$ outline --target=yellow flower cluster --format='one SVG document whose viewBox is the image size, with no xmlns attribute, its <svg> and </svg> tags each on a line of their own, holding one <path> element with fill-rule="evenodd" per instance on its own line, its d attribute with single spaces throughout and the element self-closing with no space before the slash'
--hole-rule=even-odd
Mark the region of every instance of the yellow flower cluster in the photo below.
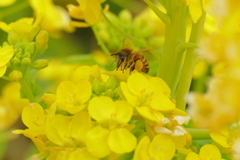
<svg viewBox="0 0 240 160">
<path fill-rule="evenodd" d="M 182 125 L 188 122 L 189 116 L 184 112 L 175 108 L 175 102 L 170 99 L 170 89 L 162 79 L 155 77 L 147 77 L 137 72 L 121 77 L 122 74 L 118 71 L 101 73 L 98 66 L 81 66 L 74 71 L 70 80 L 61 82 L 58 86 L 55 94 L 45 93 L 43 98 L 45 109 L 38 103 L 33 103 L 23 109 L 22 120 L 29 129 L 23 130 L 17 130 L 13 133 L 20 133 L 30 138 L 38 148 L 40 152 L 37 156 L 48 159 L 75 159 L 76 157 L 91 160 L 107 157 L 115 158 L 123 156 L 131 156 L 136 160 L 152 158 L 170 160 L 174 157 L 176 149 L 183 150 L 189 143 L 187 133 Z"/>
</svg>

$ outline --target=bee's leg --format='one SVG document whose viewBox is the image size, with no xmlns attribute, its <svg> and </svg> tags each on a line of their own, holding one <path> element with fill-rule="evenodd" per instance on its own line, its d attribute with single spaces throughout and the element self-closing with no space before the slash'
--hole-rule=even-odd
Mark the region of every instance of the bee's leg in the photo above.
<svg viewBox="0 0 240 160">
<path fill-rule="evenodd" d="M 136 59 L 135 62 L 134 68 L 138 71 L 140 72 L 141 71 L 143 67 L 143 63 L 140 59 Z"/>
</svg>

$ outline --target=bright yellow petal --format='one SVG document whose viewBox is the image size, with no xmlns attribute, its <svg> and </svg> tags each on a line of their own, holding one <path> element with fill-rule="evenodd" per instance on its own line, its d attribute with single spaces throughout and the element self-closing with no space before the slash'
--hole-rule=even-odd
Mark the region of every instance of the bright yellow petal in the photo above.
<svg viewBox="0 0 240 160">
<path fill-rule="evenodd" d="M 157 122 L 161 122 L 162 118 L 164 118 L 164 116 L 161 112 L 154 110 L 147 106 L 141 106 L 143 107 L 138 107 L 136 108 L 139 114 L 145 118 L 152 121 Z"/>
<path fill-rule="evenodd" d="M 77 83 L 78 81 L 83 80 L 88 80 L 90 79 L 91 71 L 91 67 L 89 66 L 81 66 L 75 70 L 73 74 L 71 79 L 72 81 Z"/>
<path fill-rule="evenodd" d="M 199 154 L 201 159 L 217 159 L 215 160 L 221 159 L 221 153 L 218 148 L 214 145 L 210 144 L 208 144 L 204 145 L 200 150 L 200 153 Z"/>
<path fill-rule="evenodd" d="M 102 158 L 110 154 L 110 149 L 107 143 L 108 135 L 109 137 L 109 132 L 108 130 L 103 128 L 99 126 L 98 126 L 88 131 L 88 132 L 86 136 L 86 142 L 87 150 L 93 155 L 97 157 Z"/>
<path fill-rule="evenodd" d="M 133 108 L 129 106 L 129 104 L 125 101 L 115 101 L 114 104 L 115 102 L 116 110 L 116 121 L 119 123 L 127 123 L 131 119 L 133 111 Z"/>
<path fill-rule="evenodd" d="M 176 105 L 175 107 L 175 103 L 172 102 L 169 98 L 169 97 L 163 94 L 157 94 L 153 95 L 153 97 L 152 101 L 149 102 L 149 103 L 151 107 L 152 108 L 159 111 L 170 111 L 174 109 L 175 109 Z"/>
<path fill-rule="evenodd" d="M 49 119 L 46 124 L 46 135 L 49 140 L 54 143 L 60 146 L 62 146 L 69 145 L 73 143 L 73 139 L 70 136 L 70 119 L 69 117 L 58 114 Z"/>
<path fill-rule="evenodd" d="M 131 93 L 130 92 L 127 86 L 127 83 L 125 82 L 121 82 L 120 84 L 122 92 L 123 92 L 124 96 L 129 103 L 134 107 L 136 107 L 138 102 L 137 100 L 137 96 L 136 96 Z"/>
<path fill-rule="evenodd" d="M 133 160 L 143 160 L 150 159 L 150 154 L 149 156 L 148 150 L 150 143 L 150 141 L 148 137 L 146 136 L 144 136 L 141 140 L 136 148 L 134 153 L 134 157 Z"/>
<path fill-rule="evenodd" d="M 40 127 L 45 125 L 45 118 L 43 108 L 37 103 L 33 103 L 29 105 L 23 109 L 22 116 L 22 120 L 25 125 L 29 128 Z"/>
<path fill-rule="evenodd" d="M 15 0 L 1 0 L 0 3 L 0 7 L 4 7 L 9 6 L 15 3 L 17 1 Z"/>
<path fill-rule="evenodd" d="M 1 56 L 0 62 L 0 66 L 6 65 L 10 60 L 13 56 L 14 55 L 14 51 L 12 46 L 9 45 L 1 48 L 0 49 L 0 58 Z"/>
<path fill-rule="evenodd" d="M 11 29 L 11 27 L 4 22 L 0 22 L 0 29 L 1 29 L 6 32 L 8 33 Z"/>
<path fill-rule="evenodd" d="M 140 96 L 148 87 L 148 83 L 149 83 L 147 79 L 141 74 L 137 72 L 134 73 L 130 76 L 129 77 L 127 83 L 127 85 L 131 93 L 133 93 L 135 95 Z"/>
<path fill-rule="evenodd" d="M 0 66 L 0 77 L 1 77 L 5 74 L 7 67 L 7 65 L 2 65 L 4 66 Z"/>
<path fill-rule="evenodd" d="M 109 136 L 108 143 L 110 148 L 114 153 L 121 154 L 130 152 L 134 150 L 137 144 L 137 140 L 135 136 L 128 130 L 124 128 L 119 128 L 111 131 Z"/>
<path fill-rule="evenodd" d="M 102 122 L 100 121 L 105 121 L 111 119 L 112 115 L 114 115 L 116 110 L 115 105 L 111 98 L 104 96 L 100 96 L 102 97 L 96 97 L 92 98 L 92 99 L 89 103 L 88 109 L 89 111 L 90 116 L 96 120 Z"/>
<path fill-rule="evenodd" d="M 73 137 L 74 138 L 76 142 L 83 144 L 85 143 L 85 137 L 88 130 L 89 132 L 91 125 L 91 120 L 89 115 L 88 112 L 79 112 L 78 114 L 74 115 L 72 120 L 71 123 L 71 137 Z"/>
<path fill-rule="evenodd" d="M 188 5 L 190 14 L 192 19 L 195 24 L 201 16 L 202 14 L 202 7 L 201 0 L 187 0 Z"/>
<path fill-rule="evenodd" d="M 171 138 L 170 137 L 166 135 L 159 134 L 155 136 L 151 143 L 149 147 L 149 151 L 150 155 L 156 159 L 172 160 L 173 157 L 175 153 L 176 149 L 175 150 L 175 145 Z"/>
<path fill-rule="evenodd" d="M 228 138 L 219 132 L 211 132 L 210 135 L 213 140 L 225 148 L 229 148 L 230 146 L 228 143 L 227 139 Z"/>
<path fill-rule="evenodd" d="M 149 81 L 152 85 L 150 86 L 153 87 L 152 90 L 156 90 L 154 91 L 160 94 L 163 94 L 169 97 L 170 97 L 171 93 L 171 91 L 169 87 L 168 86 L 165 81 L 164 82 L 161 78 L 155 77 L 151 77 L 149 80 Z"/>
<path fill-rule="evenodd" d="M 191 152 L 187 155 L 186 160 L 200 160 L 200 159 L 199 155 L 193 152 Z"/>
<path fill-rule="evenodd" d="M 93 156 L 93 155 L 90 154 L 86 148 L 77 148 L 76 150 L 70 153 L 68 160 L 78 160 L 76 159 L 83 160 L 98 160 L 98 158 Z"/>
<path fill-rule="evenodd" d="M 77 99 L 82 106 L 90 97 L 92 92 L 92 87 L 90 82 L 86 80 L 81 80 L 83 81 L 78 81 L 80 82 L 76 85 L 76 89 Z"/>
</svg>

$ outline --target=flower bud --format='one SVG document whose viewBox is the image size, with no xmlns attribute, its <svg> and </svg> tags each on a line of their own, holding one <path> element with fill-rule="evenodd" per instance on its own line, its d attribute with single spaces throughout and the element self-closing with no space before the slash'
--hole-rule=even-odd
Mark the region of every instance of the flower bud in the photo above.
<svg viewBox="0 0 240 160">
<path fill-rule="evenodd" d="M 48 37 L 48 32 L 47 32 L 43 30 L 41 30 L 36 37 L 36 45 L 37 49 L 41 50 L 45 50 L 47 45 L 49 36 Z"/>
<path fill-rule="evenodd" d="M 35 69 L 42 69 L 48 66 L 48 60 L 44 59 L 39 59 L 37 60 L 32 63 L 32 67 Z"/>
<path fill-rule="evenodd" d="M 119 18 L 125 23 L 130 23 L 132 20 L 132 16 L 129 10 L 122 10 L 119 14 Z"/>
<path fill-rule="evenodd" d="M 22 79 L 22 72 L 18 70 L 14 70 L 9 74 L 9 78 L 14 81 L 20 81 L 18 80 Z"/>
<path fill-rule="evenodd" d="M 46 106 L 50 106 L 55 102 L 56 98 L 56 95 L 51 93 L 44 93 L 44 95 L 42 97 L 43 101 L 48 105 Z"/>
<path fill-rule="evenodd" d="M 92 82 L 92 86 L 93 92 L 97 95 L 101 95 L 101 94 L 105 89 L 104 85 L 103 87 L 103 82 L 101 82 L 98 78 L 94 78 Z"/>
<path fill-rule="evenodd" d="M 15 56 L 15 58 L 14 56 L 11 60 L 11 64 L 15 66 L 19 65 L 20 63 L 20 59 L 19 58 Z"/>
<path fill-rule="evenodd" d="M 31 64 L 31 59 L 29 58 L 23 58 L 21 61 L 21 65 L 25 66 Z"/>
<path fill-rule="evenodd" d="M 113 90 L 119 86 L 119 84 L 115 76 L 110 76 L 112 77 L 109 77 L 106 83 L 106 89 L 112 89 Z"/>
<path fill-rule="evenodd" d="M 30 44 L 29 42 L 25 48 L 25 51 L 28 51 L 32 56 L 34 54 L 35 50 L 35 42 L 30 42 Z"/>
</svg>

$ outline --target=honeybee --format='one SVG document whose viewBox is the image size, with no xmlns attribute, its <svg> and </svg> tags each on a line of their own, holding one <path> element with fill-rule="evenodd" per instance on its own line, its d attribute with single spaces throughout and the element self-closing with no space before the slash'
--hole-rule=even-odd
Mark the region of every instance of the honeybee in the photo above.
<svg viewBox="0 0 240 160">
<path fill-rule="evenodd" d="M 123 42 L 122 49 L 116 53 L 110 54 L 115 58 L 116 64 L 116 70 L 120 69 L 120 70 L 124 72 L 124 70 L 129 68 L 130 69 L 130 73 L 134 70 L 136 70 L 140 72 L 148 73 L 149 69 L 149 65 L 146 59 L 141 53 L 145 51 L 146 53 L 146 50 L 133 51 L 131 46 L 130 46 L 132 43 L 131 37 L 127 35 L 126 37 L 125 35 Z"/>
</svg>

